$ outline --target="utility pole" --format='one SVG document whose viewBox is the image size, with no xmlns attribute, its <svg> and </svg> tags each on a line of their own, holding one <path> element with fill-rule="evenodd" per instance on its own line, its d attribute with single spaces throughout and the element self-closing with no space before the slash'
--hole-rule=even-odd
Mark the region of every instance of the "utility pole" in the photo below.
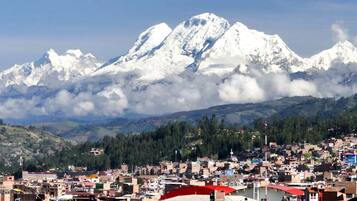
<svg viewBox="0 0 357 201">
<path fill-rule="evenodd" d="M 22 171 L 23 163 L 23 158 L 24 157 L 20 156 L 19 161 L 19 165 L 21 168 Z"/>
<path fill-rule="evenodd" d="M 23 174 L 23 163 L 24 161 L 22 156 L 21 155 L 19 159 L 19 163 L 21 174 L 21 179 L 23 177 L 22 172 Z"/>
<path fill-rule="evenodd" d="M 254 200 L 256 195 L 255 188 L 256 188 L 255 185 L 255 181 L 253 181 L 253 198 Z"/>
<path fill-rule="evenodd" d="M 267 129 L 268 125 L 266 121 L 264 125 L 265 127 L 265 161 L 266 165 L 265 174 L 265 201 L 268 201 L 268 181 L 269 183 L 268 176 L 268 152 L 269 148 L 267 134 Z"/>
<path fill-rule="evenodd" d="M 177 149 L 175 149 L 175 162 L 177 162 Z"/>
<path fill-rule="evenodd" d="M 177 163 L 177 149 L 175 149 L 175 162 L 174 163 L 176 171 L 176 177 L 178 177 L 179 172 L 178 167 L 179 169 L 179 165 Z"/>
<path fill-rule="evenodd" d="M 260 191 L 259 187 L 260 187 L 259 183 L 257 183 L 257 201 L 261 200 L 260 199 Z"/>
<path fill-rule="evenodd" d="M 266 121 L 264 123 L 264 127 L 265 141 L 265 160 L 267 163 L 268 159 L 268 142 L 267 133 L 267 129 L 268 125 Z"/>
</svg>

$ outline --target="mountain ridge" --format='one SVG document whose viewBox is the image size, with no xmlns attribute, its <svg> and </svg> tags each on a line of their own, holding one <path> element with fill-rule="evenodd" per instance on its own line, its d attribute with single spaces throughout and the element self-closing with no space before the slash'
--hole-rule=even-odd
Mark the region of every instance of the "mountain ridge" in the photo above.
<svg viewBox="0 0 357 201">
<path fill-rule="evenodd" d="M 234 104 L 221 105 L 192 111 L 183 111 L 165 115 L 133 119 L 125 119 L 121 118 L 109 120 L 102 122 L 82 123 L 82 124 L 70 121 L 32 124 L 37 128 L 57 135 L 61 137 L 77 141 L 97 141 L 106 135 L 113 136 L 125 133 L 140 133 L 154 130 L 171 122 L 187 122 L 195 124 L 204 117 L 210 117 L 214 115 L 218 120 L 224 120 L 225 126 L 244 126 L 249 127 L 255 122 L 260 119 L 267 121 L 271 121 L 293 117 L 315 118 L 317 116 L 323 118 L 327 118 L 346 111 L 357 108 L 357 94 L 350 97 L 342 98 L 337 100 L 333 98 L 315 98 L 310 96 L 290 97 L 258 103 Z"/>
<path fill-rule="evenodd" d="M 357 81 L 357 51 L 355 46 L 347 41 L 341 41 L 332 47 L 308 58 L 303 58 L 290 49 L 278 35 L 270 35 L 250 28 L 238 21 L 231 25 L 229 21 L 212 13 L 202 13 L 183 21 L 171 29 L 167 24 L 161 23 L 148 28 L 138 36 L 136 41 L 127 53 L 103 63 L 90 53 L 84 54 L 79 50 L 69 50 L 60 55 L 51 49 L 39 59 L 22 65 L 16 65 L 0 73 L 0 110 L 12 112 L 0 112 L 0 118 L 14 118 L 12 113 L 25 113 L 14 117 L 23 118 L 49 116 L 73 118 L 100 117 L 124 117 L 129 114 L 150 115 L 161 115 L 186 110 L 192 110 L 231 103 L 253 103 L 294 96 L 335 97 L 346 97 L 355 93 L 354 85 Z M 18 110 L 14 105 L 25 105 Z"/>
<path fill-rule="evenodd" d="M 65 82 L 82 76 L 87 75 L 92 72 L 101 65 L 99 61 L 91 54 L 83 54 L 80 50 L 76 49 L 69 49 L 64 53 L 60 55 L 54 49 L 50 49 L 44 53 L 42 57 L 37 60 L 33 62 L 27 63 L 20 65 L 15 65 L 12 67 L 1 72 L 0 75 L 1 82 L 5 82 L 4 84 L 6 87 L 12 85 L 40 86 L 42 85 L 46 86 L 50 86 L 50 83 L 46 80 L 48 76 L 49 77 L 56 80 Z"/>
<path fill-rule="evenodd" d="M 335 60 L 345 63 L 357 62 L 357 49 L 353 44 L 348 41 L 341 41 L 337 43 L 329 49 L 324 50 L 310 57 L 306 58 L 301 57 L 289 48 L 283 40 L 277 35 L 269 35 L 249 28 L 240 22 L 235 22 L 232 26 L 223 18 L 210 13 L 202 13 L 180 23 L 176 28 L 183 27 L 203 25 L 209 20 L 214 21 L 221 20 L 223 31 L 218 31 L 218 35 L 214 37 L 209 36 L 207 41 L 200 43 L 201 50 L 189 48 L 190 43 L 181 46 L 188 49 L 183 52 L 189 55 L 201 55 L 197 58 L 193 58 L 192 62 L 187 62 L 183 67 L 210 73 L 209 68 L 210 65 L 216 66 L 220 64 L 223 68 L 226 64 L 222 63 L 214 63 L 210 64 L 207 60 L 225 60 L 236 57 L 242 60 L 234 63 L 229 64 L 232 72 L 239 65 L 246 65 L 248 60 L 253 63 L 259 63 L 265 65 L 271 69 L 264 69 L 269 72 L 284 71 L 295 73 L 312 69 L 327 70 Z M 97 60 L 93 54 L 83 54 L 79 49 L 67 50 L 64 54 L 60 55 L 53 49 L 49 49 L 41 58 L 36 61 L 14 66 L 1 72 L 0 77 L 1 82 L 4 82 L 6 75 L 22 66 L 23 74 L 29 76 L 31 72 L 30 71 L 36 67 L 51 64 L 55 68 L 59 66 L 66 67 L 73 65 L 79 66 L 78 63 L 72 64 L 61 61 L 60 57 L 71 55 L 77 58 L 83 57 L 93 59 L 96 64 L 92 64 L 85 71 L 73 76 L 95 76 L 108 73 L 118 73 L 118 69 L 112 68 L 124 68 L 128 65 L 120 66 L 116 66 L 123 63 L 132 62 L 145 57 L 145 60 L 150 60 L 154 53 L 164 46 L 168 37 L 175 34 L 175 29 L 171 29 L 166 23 L 162 23 L 151 26 L 141 33 L 126 55 L 118 56 L 110 61 L 103 64 Z M 235 38 L 241 35 L 246 35 L 238 45 L 232 45 L 228 40 L 240 40 Z M 254 40 L 259 40 L 272 41 L 259 48 Z M 275 56 L 279 60 L 274 61 L 274 57 L 269 59 L 266 57 L 271 57 L 275 53 L 280 52 L 287 57 Z M 5 86 L 14 84 L 19 85 L 20 83 L 15 80 L 9 80 Z M 27 86 L 34 86 L 40 84 L 34 80 L 32 83 L 26 83 Z M 263 52 L 259 53 L 259 51 L 269 50 L 270 48 L 274 53 Z M 237 70 L 244 73 L 246 67 Z M 221 52 L 217 55 L 217 52 L 222 51 L 223 46 L 228 46 Z M 69 81 L 68 76 L 61 81 Z M 241 42 L 247 44 L 240 47 Z M 133 64 L 134 68 L 141 64 Z M 177 71 L 182 73 L 185 69 Z M 178 39 L 173 36 L 173 41 Z M 262 58 L 262 54 L 267 56 Z M 246 53 L 239 52 L 244 50 Z M 129 69 L 123 71 L 131 71 Z M 212 40 L 209 45 L 209 40 Z M 159 64 L 155 63 L 156 67 Z M 277 45 L 275 48 L 273 44 Z M 164 77 L 160 76 L 158 79 Z M 243 57 L 249 57 L 248 59 Z"/>
</svg>

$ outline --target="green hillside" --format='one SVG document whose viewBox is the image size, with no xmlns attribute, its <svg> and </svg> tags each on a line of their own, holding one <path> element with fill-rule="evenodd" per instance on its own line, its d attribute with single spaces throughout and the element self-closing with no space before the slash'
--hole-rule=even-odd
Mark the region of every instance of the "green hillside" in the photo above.
<svg viewBox="0 0 357 201">
<path fill-rule="evenodd" d="M 59 137 L 39 130 L 33 127 L 27 127 L 6 125 L 2 124 L 0 127 L 0 171 L 15 167 L 19 165 L 20 157 L 22 157 L 24 161 L 37 160 L 55 153 L 55 151 L 63 149 L 64 147 L 68 147 L 71 143 L 70 141 L 67 141 Z"/>
<path fill-rule="evenodd" d="M 281 112 L 297 104 L 316 99 L 311 97 L 293 97 L 291 98 L 287 98 L 259 103 L 239 104 L 233 104 L 217 106 L 206 109 L 180 112 L 161 116 L 138 119 L 124 119 L 120 118 L 108 121 L 105 123 L 92 123 L 88 124 L 71 121 L 44 123 L 33 125 L 39 128 L 65 138 L 83 142 L 88 140 L 93 141 L 97 141 L 106 135 L 113 136 L 119 133 L 138 133 L 146 131 L 151 131 L 170 122 L 178 121 L 182 121 L 194 123 L 206 116 L 216 115 L 218 119 L 225 119 L 225 122 L 230 125 L 245 125 L 250 124 L 255 120 L 261 118 L 267 118 L 273 115 Z"/>
</svg>

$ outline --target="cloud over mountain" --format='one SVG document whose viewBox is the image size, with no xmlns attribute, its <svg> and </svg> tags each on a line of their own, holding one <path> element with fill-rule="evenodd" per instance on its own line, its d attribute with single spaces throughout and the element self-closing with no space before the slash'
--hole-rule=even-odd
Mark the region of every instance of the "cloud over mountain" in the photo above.
<svg viewBox="0 0 357 201">
<path fill-rule="evenodd" d="M 344 41 L 348 40 L 349 38 L 348 30 L 346 28 L 345 29 L 341 23 L 335 23 L 331 25 L 331 29 L 333 33 L 333 37 L 335 42 Z"/>
<path fill-rule="evenodd" d="M 128 114 L 145 114 L 154 115 L 208 107 L 219 104 L 256 102 L 290 96 L 340 97 L 350 95 L 356 92 L 357 76 L 357 48 L 348 41 L 349 37 L 346 30 L 339 24 L 334 24 L 331 28 L 337 41 L 336 45 L 309 58 L 300 57 L 289 48 L 280 37 L 253 30 L 238 22 L 231 24 L 226 20 L 211 13 L 205 13 L 191 17 L 172 29 L 163 23 L 150 27 L 142 33 L 127 54 L 115 58 L 103 64 L 91 54 L 84 54 L 78 50 L 70 50 L 60 55 L 51 49 L 36 61 L 14 66 L 0 73 L 0 117 L 8 119 L 22 119 L 36 116 L 55 117 L 109 117 L 124 116 Z"/>
</svg>

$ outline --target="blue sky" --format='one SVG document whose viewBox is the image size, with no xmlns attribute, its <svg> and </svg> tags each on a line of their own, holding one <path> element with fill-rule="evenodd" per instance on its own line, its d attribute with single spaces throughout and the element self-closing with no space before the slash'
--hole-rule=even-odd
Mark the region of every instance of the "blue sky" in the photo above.
<svg viewBox="0 0 357 201">
<path fill-rule="evenodd" d="M 250 27 L 270 34 L 275 33 L 281 36 L 291 49 L 303 56 L 307 56 L 329 47 L 333 44 L 331 28 L 332 23 L 338 23 L 347 28 L 351 37 L 357 35 L 357 1 L 350 0 L 248 0 L 124 0 L 34 0 L 0 0 L 0 68 L 5 68 L 16 63 L 22 63 L 36 59 L 49 48 L 53 48 L 59 52 L 73 48 L 78 48 L 85 52 L 91 52 L 103 61 L 124 53 L 128 50 L 135 40 L 139 33 L 149 26 L 162 22 L 166 23 L 173 27 L 191 16 L 204 12 L 212 12 L 227 19 L 231 22 L 239 21 Z"/>
</svg>

